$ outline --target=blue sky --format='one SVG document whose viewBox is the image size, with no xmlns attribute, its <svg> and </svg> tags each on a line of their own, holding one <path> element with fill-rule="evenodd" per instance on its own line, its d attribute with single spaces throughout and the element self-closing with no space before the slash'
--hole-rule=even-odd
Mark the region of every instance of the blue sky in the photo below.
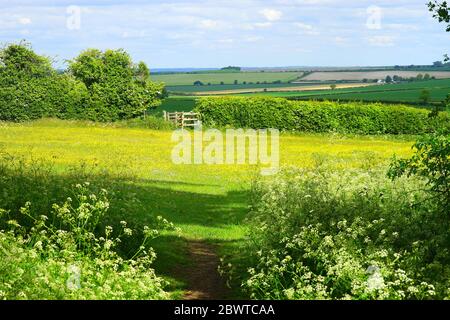
<svg viewBox="0 0 450 320">
<path fill-rule="evenodd" d="M 4 43 L 27 39 L 39 53 L 55 56 L 60 63 L 77 55 L 81 50 L 92 47 L 103 49 L 110 48 L 124 48 L 137 60 L 143 60 L 152 68 L 177 67 L 220 67 L 230 65 L 249 66 L 340 66 L 428 64 L 441 59 L 444 53 L 450 52 L 450 33 L 445 33 L 445 26 L 433 19 L 427 9 L 425 0 L 239 0 L 183 0 L 155 1 L 133 0 L 128 1 L 106 0 L 7 0 L 0 0 L 0 41 Z"/>
</svg>

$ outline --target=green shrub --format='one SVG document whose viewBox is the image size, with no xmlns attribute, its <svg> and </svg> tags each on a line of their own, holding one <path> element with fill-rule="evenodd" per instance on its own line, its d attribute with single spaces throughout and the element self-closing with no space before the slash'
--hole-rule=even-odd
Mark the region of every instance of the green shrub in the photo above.
<svg viewBox="0 0 450 320">
<path fill-rule="evenodd" d="M 37 55 L 28 44 L 22 42 L 18 44 L 11 44 L 0 50 L 0 120 L 11 121 L 24 121 L 48 117 L 56 117 L 64 119 L 77 119 L 107 122 L 133 118 L 141 116 L 147 109 L 158 106 L 165 93 L 163 84 L 157 84 L 150 81 L 148 67 L 143 63 L 133 64 L 129 55 L 122 50 L 108 50 L 104 52 L 96 50 L 88 50 L 80 54 L 77 58 L 70 62 L 69 69 L 70 73 L 60 74 L 53 69 L 49 58 Z"/>
<path fill-rule="evenodd" d="M 86 99 L 87 91 L 83 84 L 64 74 L 57 74 L 51 66 L 50 60 L 46 57 L 40 56 L 33 52 L 30 46 L 24 43 L 10 45 L 0 51 L 0 120 L 13 121 L 23 121 L 36 119 L 44 117 L 61 117 L 66 118 L 75 116 Z"/>
<path fill-rule="evenodd" d="M 291 101 L 279 98 L 256 97 L 252 98 L 242 97 L 214 97 L 212 98 L 203 98 L 198 100 L 195 110 L 200 113 L 204 124 L 211 126 L 249 128 L 277 128 L 281 130 L 304 132 L 333 132 L 357 134 L 420 134 L 440 129 L 450 133 L 450 119 L 448 114 L 441 112 L 437 118 L 429 118 L 428 111 L 399 105 L 385 105 L 377 103 L 346 103 L 307 101 Z"/>
<path fill-rule="evenodd" d="M 146 65 L 142 62 L 136 65 L 132 61 L 130 56 L 124 50 L 107 50 L 104 52 L 95 49 L 91 49 L 83 52 L 69 64 L 70 73 L 78 80 L 84 83 L 89 93 L 89 98 L 77 114 L 79 118 L 97 121 L 114 121 L 133 118 L 140 116 L 149 108 L 158 106 L 160 103 L 160 97 L 164 94 L 163 85 L 151 82 L 149 76 L 149 71 Z"/>
<path fill-rule="evenodd" d="M 162 288 L 162 279 L 158 278 L 151 267 L 155 254 L 153 250 L 146 248 L 147 241 L 157 235 L 159 231 L 144 227 L 145 236 L 141 246 L 131 258 L 123 259 L 115 249 L 127 238 L 133 236 L 133 230 L 128 227 L 125 221 L 121 222 L 120 230 L 115 231 L 110 225 L 99 232 L 100 223 L 109 208 L 106 189 L 97 194 L 91 193 L 87 184 L 78 184 L 73 198 L 69 198 L 61 205 L 53 204 L 52 216 L 42 215 L 36 217 L 29 212 L 33 203 L 28 202 L 20 210 L 20 214 L 31 220 L 31 228 L 22 227 L 15 219 L 7 220 L 9 231 L 0 230 L 0 278 L 0 299 L 165 299 L 167 295 Z M 5 219 L 8 213 L 3 210 L 1 219 Z"/>
<path fill-rule="evenodd" d="M 413 178 L 403 178 L 393 183 L 385 176 L 384 172 L 351 170 L 336 172 L 323 167 L 313 170 L 287 171 L 270 180 L 260 180 L 254 184 L 249 219 L 249 239 L 241 251 L 249 268 L 241 279 L 242 286 L 254 299 L 450 299 L 450 239 L 448 234 L 450 219 L 443 219 L 438 203 L 429 201 L 424 181 Z"/>
<path fill-rule="evenodd" d="M 432 194 L 429 200 L 437 201 L 441 206 L 445 214 L 450 215 L 450 135 L 443 135 L 435 134 L 421 137 L 414 146 L 415 152 L 412 158 L 408 159 L 395 160 L 391 165 L 389 172 L 389 176 L 393 179 L 400 177 L 404 175 L 411 176 L 415 175 L 420 176 L 426 179 L 429 189 Z"/>
<path fill-rule="evenodd" d="M 60 172 L 49 160 L 0 154 L 0 280 L 0 299 L 163 299 L 168 297 L 163 289 L 165 282 L 155 274 L 152 265 L 156 255 L 148 242 L 160 234 L 160 230 L 176 230 L 173 225 L 161 217 L 154 215 L 146 209 L 137 194 L 135 184 L 129 182 L 137 179 L 130 168 L 115 168 L 114 176 L 104 168 L 97 168 L 83 163 Z M 146 212 L 145 223 L 153 227 L 143 227 L 143 220 L 136 217 L 138 212 Z M 79 181 L 90 181 L 79 185 Z"/>
</svg>

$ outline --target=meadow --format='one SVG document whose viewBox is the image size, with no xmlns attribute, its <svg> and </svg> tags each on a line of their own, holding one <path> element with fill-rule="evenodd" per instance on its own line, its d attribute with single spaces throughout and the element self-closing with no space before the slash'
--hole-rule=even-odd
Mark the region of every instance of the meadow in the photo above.
<svg viewBox="0 0 450 320">
<path fill-rule="evenodd" d="M 101 188 L 116 190 L 116 194 L 110 205 L 115 208 L 106 219 L 116 228 L 120 220 L 127 220 L 138 226 L 153 222 L 156 216 L 162 216 L 182 231 L 162 231 L 158 238 L 149 242 L 158 255 L 154 264 L 157 275 L 168 281 L 163 288 L 174 297 L 185 297 L 199 279 L 192 276 L 206 271 L 193 258 L 193 249 L 199 243 L 208 245 L 215 255 L 221 256 L 232 252 L 244 241 L 248 228 L 245 219 L 250 202 L 252 184 L 259 171 L 258 166 L 242 165 L 238 166 L 174 165 L 171 160 L 171 151 L 174 144 L 171 140 L 171 131 L 130 128 L 118 128 L 111 125 L 86 122 L 53 120 L 41 120 L 22 124 L 2 123 L 0 127 L 0 148 L 3 166 L 16 167 L 21 163 L 30 174 L 26 181 L 33 180 L 33 176 L 40 177 L 36 185 L 52 181 L 53 187 L 48 186 L 44 195 L 16 177 L 11 177 L 24 183 L 14 188 L 21 188 L 20 192 L 14 195 L 16 205 L 24 205 L 26 201 L 39 202 L 43 196 L 58 203 L 68 195 L 59 194 L 64 190 L 70 190 L 70 184 L 89 181 Z M 410 155 L 413 136 L 349 136 L 334 134 L 283 134 L 280 141 L 281 165 L 285 167 L 312 169 L 326 164 L 330 169 L 340 171 L 385 167 L 394 153 L 402 157 Z M 238 288 L 230 292 L 224 293 L 214 298 L 238 297 L 242 294 Z M 46 174 L 41 176 L 37 172 L 40 167 L 49 168 Z M 3 193 L 2 206 L 11 204 Z"/>
</svg>

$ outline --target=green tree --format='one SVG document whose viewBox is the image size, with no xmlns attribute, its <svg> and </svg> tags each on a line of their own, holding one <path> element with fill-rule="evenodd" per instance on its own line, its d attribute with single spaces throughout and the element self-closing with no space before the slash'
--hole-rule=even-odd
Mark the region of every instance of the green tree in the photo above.
<svg viewBox="0 0 450 320">
<path fill-rule="evenodd" d="M 435 0 L 428 3 L 429 11 L 433 13 L 433 17 L 437 19 L 440 23 L 445 22 L 443 23 L 447 23 L 446 31 L 450 33 L 450 20 L 449 5 L 447 1 L 439 1 Z"/>
<path fill-rule="evenodd" d="M 425 178 L 430 191 L 434 194 L 433 200 L 437 200 L 441 203 L 443 212 L 447 214 L 448 219 L 450 216 L 450 135 L 444 135 L 434 134 L 421 137 L 414 146 L 415 154 L 409 159 L 394 159 L 387 174 L 393 179 L 400 177 L 404 175 L 410 176 L 415 175 Z"/>
<path fill-rule="evenodd" d="M 85 84 L 89 92 L 89 99 L 79 112 L 80 117 L 84 117 L 92 120 L 105 121 L 114 121 L 122 119 L 128 119 L 142 115 L 144 111 L 160 104 L 160 99 L 163 95 L 164 86 L 161 84 L 153 83 L 150 79 L 150 73 L 148 67 L 142 62 L 133 65 L 130 55 L 123 50 L 107 50 L 103 52 L 96 49 L 88 49 L 80 54 L 77 58 L 69 62 L 69 70 L 74 77 Z"/>
<path fill-rule="evenodd" d="M 75 80 L 67 74 L 58 73 L 54 70 L 48 57 L 38 55 L 33 50 L 30 44 L 23 42 L 16 44 L 10 44 L 0 50 L 0 120 L 15 121 L 23 121 L 37 119 L 43 117 L 65 117 L 67 113 L 73 111 L 77 105 L 82 105 L 85 100 L 87 92 L 83 84 Z"/>
<path fill-rule="evenodd" d="M 420 100 L 423 104 L 427 104 L 430 100 L 431 96 L 431 94 L 429 90 L 423 89 L 425 90 L 422 90 L 419 98 Z"/>
<path fill-rule="evenodd" d="M 46 57 L 38 55 L 34 52 L 29 43 L 23 41 L 17 44 L 11 44 L 0 50 L 0 70 L 4 75 L 15 76 L 41 77 L 48 76 L 54 73 L 50 59 Z"/>
<path fill-rule="evenodd" d="M 392 81 L 393 81 L 391 76 L 389 75 L 387 76 L 386 77 L 385 82 L 388 83 L 392 83 Z"/>
<path fill-rule="evenodd" d="M 441 23 L 445 23 L 447 24 L 446 31 L 450 33 L 450 18 L 449 3 L 446 1 L 441 1 L 433 0 L 435 1 L 430 1 L 428 4 L 429 11 L 433 13 L 433 17 L 439 21 Z M 448 62 L 450 59 L 447 54 L 445 55 L 444 56 L 444 62 Z"/>
<path fill-rule="evenodd" d="M 335 90 L 337 86 L 335 85 L 337 84 L 331 84 L 330 86 L 331 90 Z"/>
<path fill-rule="evenodd" d="M 419 74 L 416 76 L 416 80 L 420 81 L 423 80 L 424 77 L 423 74 Z"/>
<path fill-rule="evenodd" d="M 150 71 L 147 65 L 142 61 L 141 62 L 140 61 L 136 67 L 135 65 L 134 71 L 134 75 L 135 79 L 139 82 L 144 83 L 150 79 Z"/>
<path fill-rule="evenodd" d="M 427 73 L 425 74 L 423 79 L 426 80 L 430 80 L 431 77 L 430 74 Z"/>
</svg>

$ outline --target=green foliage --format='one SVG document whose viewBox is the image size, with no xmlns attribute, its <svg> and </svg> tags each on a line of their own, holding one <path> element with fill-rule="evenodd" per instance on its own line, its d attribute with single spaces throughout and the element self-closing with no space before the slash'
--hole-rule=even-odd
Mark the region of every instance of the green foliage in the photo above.
<svg viewBox="0 0 450 320">
<path fill-rule="evenodd" d="M 430 91 L 428 90 L 422 90 L 420 95 L 419 99 L 422 103 L 426 104 L 430 101 L 431 95 Z"/>
<path fill-rule="evenodd" d="M 394 179 L 404 175 L 411 176 L 416 175 L 426 179 L 430 191 L 434 194 L 431 200 L 436 201 L 441 205 L 443 210 L 447 215 L 450 214 L 450 135 L 435 135 L 422 136 L 414 146 L 415 150 L 415 154 L 409 159 L 394 160 L 391 165 L 389 172 L 389 176 Z"/>
<path fill-rule="evenodd" d="M 53 70 L 49 58 L 37 55 L 28 43 L 24 42 L 21 42 L 17 44 L 12 44 L 0 50 L 0 69 L 3 76 L 3 73 L 14 76 L 39 77 L 47 76 L 53 73 Z"/>
<path fill-rule="evenodd" d="M 136 118 L 127 120 L 119 121 L 116 125 L 116 127 L 135 128 L 140 128 L 158 130 L 172 130 L 177 128 L 174 123 L 166 121 L 161 118 L 153 116 L 147 116 L 144 118 Z"/>
<path fill-rule="evenodd" d="M 148 241 L 159 232 L 144 226 L 144 241 L 131 259 L 123 259 L 116 250 L 122 241 L 133 235 L 133 230 L 127 227 L 127 223 L 122 220 L 119 232 L 114 233 L 112 227 L 108 226 L 103 230 L 101 236 L 97 235 L 100 222 L 109 209 L 106 189 L 97 194 L 91 193 L 87 184 L 77 184 L 74 198 L 67 198 L 62 205 L 54 204 L 52 214 L 59 220 L 51 222 L 48 215 L 33 216 L 30 212 L 31 203 L 27 202 L 19 213 L 32 221 L 32 227 L 28 229 L 23 227 L 15 220 L 8 220 L 9 231 L 0 231 L 0 244 L 1 248 L 0 273 L 2 280 L 0 284 L 0 298 L 5 299 L 163 299 L 167 297 L 162 288 L 162 280 L 155 275 L 151 265 L 156 256 L 153 250 L 145 248 Z"/>
<path fill-rule="evenodd" d="M 0 51 L 0 120 L 15 121 L 23 121 L 36 119 L 44 117 L 57 117 L 65 119 L 84 119 L 98 121 L 113 121 L 141 116 L 146 109 L 156 107 L 160 102 L 160 98 L 167 94 L 163 89 L 163 85 L 151 82 L 149 78 L 149 70 L 145 63 L 133 64 L 129 55 L 121 50 L 108 50 L 104 52 L 93 49 L 84 52 L 74 60 L 70 62 L 70 74 L 59 74 L 52 68 L 51 61 L 46 57 L 37 55 L 28 43 L 10 44 Z"/>
<path fill-rule="evenodd" d="M 168 297 L 163 288 L 165 282 L 155 275 L 152 265 L 155 258 L 155 252 L 148 243 L 160 234 L 161 230 L 176 230 L 173 224 L 161 217 L 152 215 L 147 210 L 145 222 L 136 218 L 136 213 L 142 210 L 143 205 L 136 196 L 135 190 L 123 181 L 131 182 L 135 177 L 129 173 L 117 172 L 115 176 L 103 169 L 94 173 L 94 167 L 89 168 L 84 164 L 73 167 L 62 175 L 57 174 L 52 164 L 29 157 L 23 158 L 2 154 L 0 161 L 0 235 L 0 297 L 4 299 L 164 299 Z M 79 185 L 76 181 L 91 181 Z M 107 192 L 102 186 L 108 186 Z"/>
<path fill-rule="evenodd" d="M 147 108 L 156 107 L 160 102 L 159 98 L 163 93 L 163 85 L 154 83 L 149 80 L 149 71 L 146 65 L 142 61 L 137 65 L 133 65 L 131 58 L 124 50 L 107 50 L 104 52 L 94 49 L 90 49 L 83 52 L 69 64 L 69 69 L 75 78 L 83 82 L 86 86 L 89 92 L 89 97 L 83 111 L 79 113 L 79 117 L 85 119 L 103 121 L 114 121 L 133 118 L 142 115 Z"/>
<path fill-rule="evenodd" d="M 24 43 L 10 45 L 0 51 L 0 120 L 17 121 L 31 120 L 43 117 L 58 116 L 66 118 L 75 113 L 76 111 L 86 98 L 87 92 L 83 85 L 65 74 L 58 74 L 53 70 L 49 59 L 34 53 L 29 45 Z"/>
<path fill-rule="evenodd" d="M 204 124 L 211 126 L 249 128 L 277 128 L 281 130 L 304 132 L 331 132 L 365 134 L 420 134 L 433 131 L 440 128 L 449 133 L 450 127 L 449 116 L 443 112 L 434 118 L 430 118 L 427 111 L 400 105 L 390 106 L 381 104 L 321 102 L 315 101 L 291 101 L 279 98 L 269 98 L 257 97 L 253 98 L 233 97 L 216 97 L 212 98 L 203 98 L 198 100 L 195 110 L 200 113 Z"/>
<path fill-rule="evenodd" d="M 240 280 L 243 286 L 254 299 L 442 299 L 450 297 L 449 287 L 450 283 L 449 253 L 450 241 L 448 233 L 450 219 L 442 220 L 438 203 L 425 201 L 427 193 L 418 189 L 425 185 L 423 181 L 414 178 L 398 180 L 394 183 L 385 177 L 384 172 L 353 170 L 335 172 L 323 166 L 313 170 L 285 171 L 275 178 L 254 182 L 249 218 L 248 242 L 241 249 L 241 254 L 246 257 L 248 271 Z"/>
<path fill-rule="evenodd" d="M 448 2 L 446 1 L 439 1 L 435 0 L 428 3 L 429 11 L 433 13 L 433 17 L 439 21 L 440 22 L 447 23 L 447 27 L 446 31 L 450 33 L 450 16 Z"/>
</svg>

